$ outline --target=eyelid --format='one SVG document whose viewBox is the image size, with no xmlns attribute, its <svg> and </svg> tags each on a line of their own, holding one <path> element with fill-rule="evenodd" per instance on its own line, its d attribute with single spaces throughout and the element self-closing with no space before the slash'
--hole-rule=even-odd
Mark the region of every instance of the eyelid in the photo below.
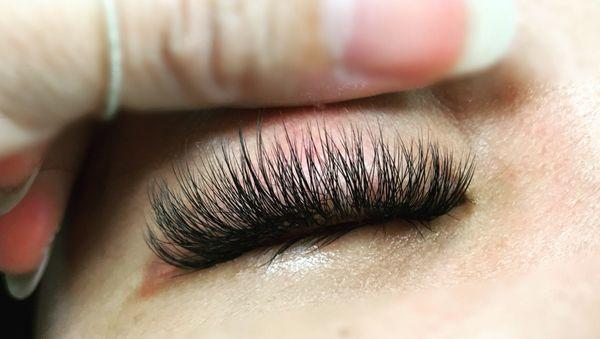
<svg viewBox="0 0 600 339">
<path fill-rule="evenodd" d="M 256 149 L 250 150 L 243 134 L 239 133 L 239 148 L 236 153 L 225 144 L 213 150 L 212 155 L 192 165 L 187 163 L 174 166 L 177 185 L 172 189 L 163 180 L 155 182 L 149 194 L 154 212 L 155 226 L 148 229 L 147 240 L 150 247 L 165 262 L 184 269 L 200 269 L 233 259 L 247 252 L 261 247 L 280 246 L 278 253 L 300 240 L 314 244 L 325 244 L 358 227 L 398 219 L 421 222 L 430 220 L 446 213 L 461 201 L 473 175 L 474 161 L 471 155 L 455 159 L 454 154 L 435 143 L 417 139 L 405 142 L 400 139 L 390 141 L 382 136 L 381 130 L 376 133 L 366 130 L 368 137 L 364 137 L 361 129 L 352 126 L 335 140 L 324 128 L 305 129 L 300 142 L 293 142 L 286 129 L 284 138 L 265 145 L 259 128 Z"/>
</svg>

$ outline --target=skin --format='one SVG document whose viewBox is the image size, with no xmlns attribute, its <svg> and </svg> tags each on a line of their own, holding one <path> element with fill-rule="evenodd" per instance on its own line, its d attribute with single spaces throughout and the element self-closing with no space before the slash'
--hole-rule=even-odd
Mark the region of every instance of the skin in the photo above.
<svg viewBox="0 0 600 339">
<path fill-rule="evenodd" d="M 477 155 L 477 171 L 467 194 L 471 201 L 434 221 L 423 236 L 400 221 L 391 222 L 383 233 L 376 225 L 353 232 L 325 248 L 307 254 L 301 249 L 289 251 L 270 265 L 262 265 L 268 257 L 254 252 L 213 268 L 181 276 L 158 261 L 144 242 L 143 233 L 152 216 L 147 196 L 148 183 L 157 176 L 172 180 L 171 162 L 203 159 L 202 145 L 233 136 L 239 125 L 251 132 L 258 113 L 251 111 L 215 111 L 193 116 L 123 118 L 97 144 L 85 172 L 68 222 L 40 294 L 38 334 L 44 337 L 174 337 L 297 338 L 476 337 L 495 335 L 506 337 L 598 337 L 600 331 L 600 219 L 596 204 L 600 199 L 600 113 L 600 71 L 597 62 L 600 51 L 594 32 L 600 31 L 600 6 L 592 0 L 573 6 L 558 0 L 546 0 L 537 3 L 521 1 L 521 32 L 508 59 L 491 71 L 416 91 L 331 106 L 265 114 L 264 131 L 274 138 L 283 119 L 294 131 L 319 118 L 326 126 L 384 126 L 385 138 L 414 136 L 415 131 L 428 131 L 430 136 L 459 155 L 472 151 Z"/>
</svg>

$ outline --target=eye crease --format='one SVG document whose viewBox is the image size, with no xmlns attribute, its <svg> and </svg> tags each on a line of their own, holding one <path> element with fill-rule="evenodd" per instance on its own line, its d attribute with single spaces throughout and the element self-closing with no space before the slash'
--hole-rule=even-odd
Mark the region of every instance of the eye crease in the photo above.
<svg viewBox="0 0 600 339">
<path fill-rule="evenodd" d="M 471 155 L 458 157 L 435 142 L 427 141 L 422 138 L 403 140 L 399 137 L 391 141 L 383 137 L 381 132 L 364 131 L 354 126 L 335 138 L 324 128 L 305 128 L 299 142 L 293 141 L 286 129 L 283 138 L 267 143 L 263 139 L 259 128 L 256 138 L 256 146 L 251 150 L 243 133 L 239 132 L 236 151 L 225 143 L 210 150 L 210 155 L 197 162 L 174 165 L 173 170 L 177 183 L 172 188 L 163 180 L 157 180 L 151 186 L 149 196 L 154 216 L 154 224 L 147 227 L 147 243 L 157 256 L 167 263 L 185 270 L 200 270 L 231 260 L 256 249 L 276 247 L 276 256 L 296 244 L 323 246 L 360 227 L 383 224 L 392 220 L 402 220 L 415 228 L 447 213 L 462 201 L 474 173 L 474 161 Z"/>
</svg>

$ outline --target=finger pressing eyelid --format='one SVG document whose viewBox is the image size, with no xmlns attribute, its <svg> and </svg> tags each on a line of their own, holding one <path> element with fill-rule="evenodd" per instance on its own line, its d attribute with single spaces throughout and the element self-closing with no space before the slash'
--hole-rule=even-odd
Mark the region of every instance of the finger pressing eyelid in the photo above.
<svg viewBox="0 0 600 339">
<path fill-rule="evenodd" d="M 428 84 L 452 74 L 479 70 L 494 63 L 507 51 L 515 26 L 513 0 L 286 0 L 172 0 L 105 0 L 116 2 L 118 27 L 122 44 L 123 88 L 122 105 L 139 110 L 152 110 L 220 106 L 262 106 L 306 104 L 337 101 L 408 89 Z M 108 50 L 105 14 L 101 1 L 8 1 L 0 2 L 0 11 L 6 19 L 0 22 L 0 50 L 5 51 L 0 68 L 0 155 L 5 155 L 54 135 L 67 124 L 82 116 L 101 113 L 108 82 L 108 55 L 116 50 Z"/>
<path fill-rule="evenodd" d="M 511 1 L 439 0 L 414 1 L 356 0 L 315 0 L 175 1 L 123 1 L 119 3 L 123 34 L 125 75 L 124 104 L 138 109 L 230 105 L 264 105 L 293 104 L 340 100 L 412 88 L 438 80 L 451 73 L 464 73 L 486 67 L 496 61 L 508 47 L 513 28 Z M 495 48 L 488 48 L 489 40 L 494 40 Z"/>
</svg>

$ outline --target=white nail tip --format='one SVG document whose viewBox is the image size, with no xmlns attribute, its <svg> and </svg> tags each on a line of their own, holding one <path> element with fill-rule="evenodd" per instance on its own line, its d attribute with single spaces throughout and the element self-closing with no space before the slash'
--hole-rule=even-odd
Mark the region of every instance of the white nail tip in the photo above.
<svg viewBox="0 0 600 339">
<path fill-rule="evenodd" d="M 465 0 L 468 11 L 468 19 L 467 36 L 464 51 L 459 61 L 452 70 L 451 75 L 462 75 L 482 70 L 490 66 L 496 62 L 507 52 L 516 33 L 517 21 L 517 11 L 513 0 Z"/>
<path fill-rule="evenodd" d="M 27 181 L 15 190 L 8 191 L 4 191 L 0 189 L 0 216 L 4 215 L 13 209 L 23 198 L 29 190 L 39 172 L 39 168 L 36 168 Z"/>
<path fill-rule="evenodd" d="M 9 293 L 16 299 L 23 300 L 30 296 L 36 289 L 46 269 L 51 251 L 51 245 L 45 252 L 42 261 L 36 270 L 33 272 L 22 274 L 6 274 L 5 277 L 6 285 Z"/>
</svg>

